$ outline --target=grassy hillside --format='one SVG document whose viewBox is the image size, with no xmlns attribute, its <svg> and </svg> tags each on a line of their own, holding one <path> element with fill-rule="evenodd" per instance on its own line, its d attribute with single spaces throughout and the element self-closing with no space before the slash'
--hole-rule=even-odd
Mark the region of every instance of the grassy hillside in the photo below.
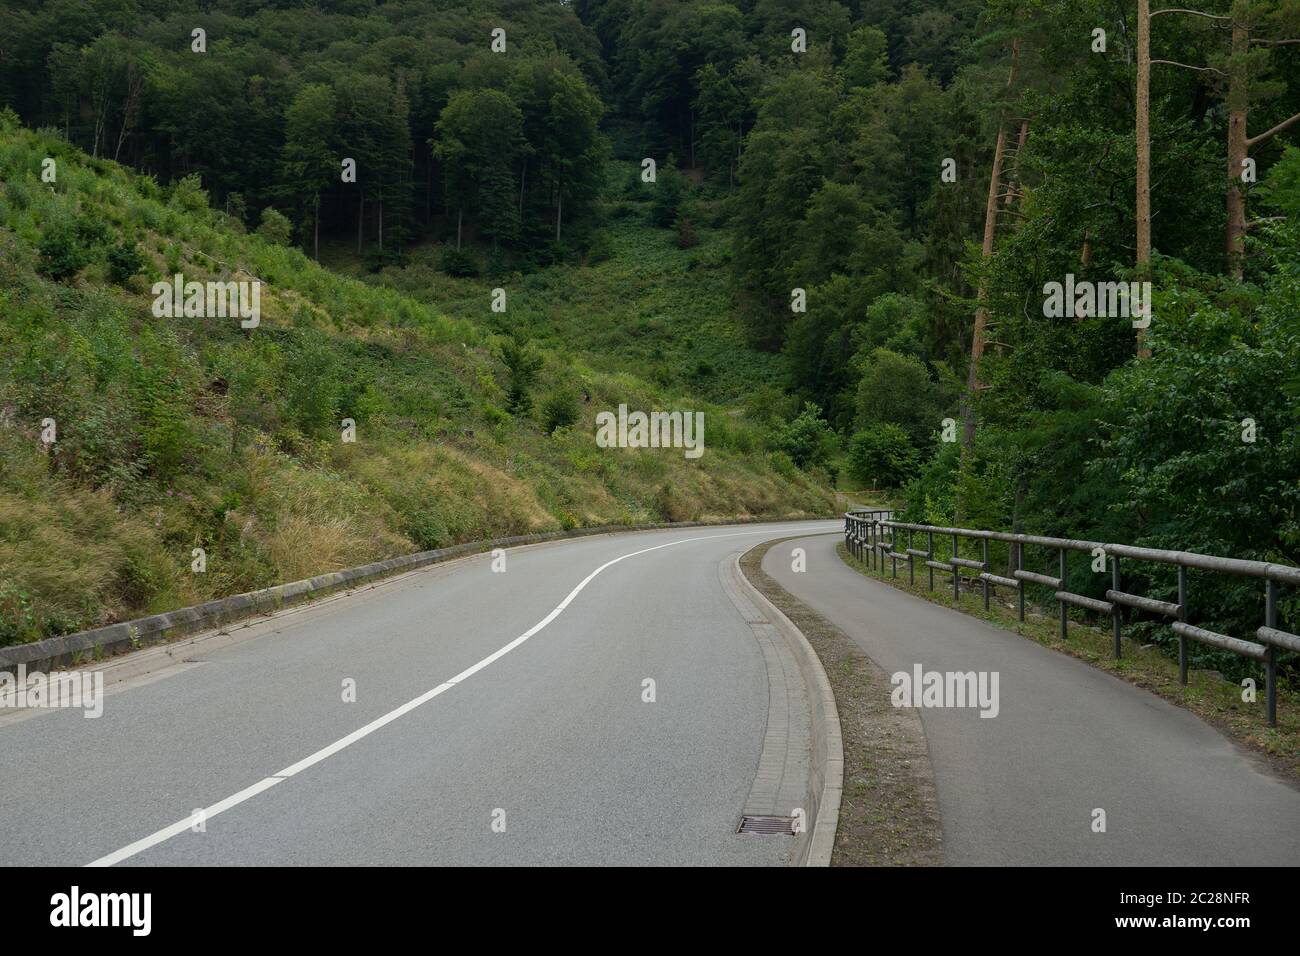
<svg viewBox="0 0 1300 956">
<path fill-rule="evenodd" d="M 600 204 L 603 224 L 582 264 L 565 263 L 530 269 L 507 265 L 493 269 L 490 255 L 474 254 L 484 274 L 471 278 L 449 277 L 440 264 L 450 245 L 428 244 L 413 249 L 407 265 L 370 275 L 358 266 L 349 241 L 333 245 L 322 258 L 332 268 L 395 289 L 423 301 L 436 301 L 441 311 L 499 333 L 525 334 L 544 346 L 579 356 L 600 370 L 638 375 L 670 389 L 720 402 L 745 405 L 751 417 L 761 418 L 773 411 L 783 420 L 797 412 L 797 403 L 783 396 L 789 373 L 783 356 L 751 349 L 738 320 L 731 292 L 730 241 L 722 222 L 722 197 L 702 189 L 683 206 L 698 244 L 684 249 L 678 246 L 676 230 L 653 225 L 653 186 L 639 183 L 637 163 L 607 163 L 605 193 Z M 507 313 L 492 313 L 489 306 L 492 288 L 509 289 Z"/>
<path fill-rule="evenodd" d="M 7 113 L 0 116 L 0 644 L 35 639 L 423 548 L 498 535 L 598 524 L 825 512 L 833 497 L 769 448 L 770 430 L 728 403 L 773 370 L 719 368 L 721 374 L 675 373 L 680 292 L 621 286 L 646 263 L 632 223 L 614 230 L 612 257 L 574 285 L 556 289 L 546 271 L 523 278 L 504 317 L 489 313 L 485 292 L 510 280 L 435 280 L 427 263 L 363 283 L 319 267 L 296 250 L 251 234 L 208 203 L 194 180 L 166 187 L 75 151 L 56 136 L 26 131 Z M 706 454 L 689 462 L 679 449 L 601 450 L 594 442 L 594 416 L 623 402 L 635 408 L 704 410 Z M 246 331 L 232 318 L 155 318 L 150 285 L 178 271 L 188 280 L 261 279 L 261 326 Z M 512 395 L 507 333 L 516 319 L 538 340 L 522 350 L 538 364 L 533 382 Z M 657 376 L 641 379 L 640 323 L 661 330 Z M 697 342 L 725 342 L 732 331 L 700 325 Z M 646 282 L 690 266 L 662 249 L 667 265 Z M 40 438 L 44 419 L 54 419 L 58 440 L 48 449 Z M 715 239 L 691 253 L 703 260 L 723 254 Z M 57 182 L 41 182 L 42 160 L 56 160 Z M 206 573 L 190 570 L 194 548 L 207 551 Z M 356 443 L 341 440 L 343 418 L 356 420 Z"/>
</svg>

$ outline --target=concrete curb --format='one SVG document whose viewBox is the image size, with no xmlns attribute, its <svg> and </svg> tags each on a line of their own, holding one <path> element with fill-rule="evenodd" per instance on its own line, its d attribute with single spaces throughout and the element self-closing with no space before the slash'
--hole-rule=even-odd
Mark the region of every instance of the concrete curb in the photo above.
<svg viewBox="0 0 1300 956">
<path fill-rule="evenodd" d="M 0 648 L 0 671 L 14 671 L 22 663 L 30 671 L 49 671 L 57 667 L 136 649 L 261 615 L 266 615 L 333 592 L 456 558 L 501 548 L 609 533 L 761 523 L 775 521 L 828 520 L 824 517 L 807 518 L 756 518 L 730 521 L 662 523 L 630 526 L 612 525 L 518 536 L 469 543 L 402 556 L 145 617 L 76 633 Z"/>
<path fill-rule="evenodd" d="M 747 595 L 774 626 L 786 642 L 797 663 L 806 688 L 810 707 L 812 742 L 807 804 L 810 829 L 798 837 L 798 846 L 793 863 L 800 866 L 821 867 L 830 865 L 842 798 L 844 763 L 840 720 L 831 684 L 820 659 L 807 639 L 795 624 L 745 577 L 740 564 L 741 555 L 736 555 L 734 570 Z"/>
</svg>

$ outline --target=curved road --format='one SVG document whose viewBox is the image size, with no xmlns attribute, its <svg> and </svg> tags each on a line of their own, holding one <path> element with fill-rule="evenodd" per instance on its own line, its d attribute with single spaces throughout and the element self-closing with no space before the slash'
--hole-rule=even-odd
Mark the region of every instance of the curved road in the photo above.
<svg viewBox="0 0 1300 956">
<path fill-rule="evenodd" d="M 920 601 L 846 568 L 834 552 L 837 522 L 806 522 L 617 534 L 511 549 L 501 574 L 488 554 L 439 565 L 294 610 L 231 632 L 120 658 L 106 670 L 129 675 L 111 687 L 98 720 L 67 710 L 0 715 L 0 864 L 219 864 L 785 864 L 794 841 L 733 832 L 752 796 L 778 777 L 783 801 L 807 739 L 807 713 L 797 689 L 769 682 L 773 659 L 727 594 L 726 572 L 733 556 L 764 540 L 801 535 L 767 554 L 766 571 L 854 638 L 884 670 L 998 671 L 999 714 L 986 720 L 970 709 L 922 709 L 943 819 L 946 860 L 954 864 L 1293 864 L 1300 861 L 1300 793 L 1259 770 L 1251 758 L 1193 715 L 1085 664 L 945 608 Z M 759 760 L 784 705 L 785 771 L 759 773 Z M 791 573 L 790 550 L 806 548 L 807 572 Z M 1107 832 L 1092 832 L 1093 809 L 1106 810 Z M 655 702 L 643 701 L 646 679 L 654 680 Z"/>
<path fill-rule="evenodd" d="M 768 539 L 834 524 L 799 522 L 605 535 L 509 550 L 504 573 L 493 572 L 490 554 L 438 565 L 194 644 L 186 661 L 114 685 L 97 720 L 72 710 L 25 712 L 0 718 L 0 864 L 784 864 L 793 840 L 734 832 L 755 780 L 769 714 L 769 680 L 762 650 L 719 577 L 730 557 Z M 806 734 L 806 715 L 791 716 L 791 734 Z M 643 702 L 645 679 L 654 680 L 655 702 Z M 355 703 L 343 700 L 348 680 L 355 682 Z"/>
<path fill-rule="evenodd" d="M 888 674 L 914 671 L 999 672 L 999 710 L 995 718 L 981 718 L 977 709 L 921 708 L 942 816 L 946 862 L 961 865 L 1216 865 L 1300 863 L 1300 792 L 1260 769 L 1256 760 L 1189 712 L 1084 663 L 956 611 L 915 598 L 847 567 L 834 551 L 841 534 L 799 538 L 768 551 L 763 570 L 845 632 Z M 805 548 L 807 571 L 792 573 L 790 551 Z M 1105 810 L 1106 832 L 1093 832 L 1095 809 Z"/>
</svg>

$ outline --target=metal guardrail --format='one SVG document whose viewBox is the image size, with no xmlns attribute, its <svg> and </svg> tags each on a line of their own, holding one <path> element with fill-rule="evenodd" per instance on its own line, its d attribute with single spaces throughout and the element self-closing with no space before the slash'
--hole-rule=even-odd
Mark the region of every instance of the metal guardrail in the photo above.
<svg viewBox="0 0 1300 956">
<path fill-rule="evenodd" d="M 909 583 L 915 583 L 916 561 L 921 560 L 929 575 L 928 586 L 933 591 L 935 571 L 952 574 L 954 604 L 959 598 L 963 569 L 973 570 L 982 587 L 985 610 L 989 608 L 991 586 L 1000 586 L 1017 589 L 1019 620 L 1025 621 L 1025 583 L 1048 587 L 1058 603 L 1061 639 L 1067 638 L 1067 607 L 1076 606 L 1112 618 L 1113 655 L 1120 659 L 1124 608 L 1129 608 L 1172 619 L 1171 628 L 1179 642 L 1179 681 L 1186 685 L 1188 665 L 1187 643 L 1190 639 L 1264 663 L 1266 672 L 1266 705 L 1269 726 L 1276 726 L 1277 656 L 1279 651 L 1300 652 L 1300 636 L 1277 628 L 1278 585 L 1300 585 L 1300 568 L 1272 563 L 1090 541 L 896 522 L 891 511 L 861 509 L 845 513 L 845 544 L 854 557 L 882 573 L 887 559 L 896 578 L 898 561 L 907 561 Z M 1196 569 L 1264 580 L 1264 623 L 1249 641 L 1189 624 L 1188 569 Z M 1174 603 L 1121 591 L 1120 558 L 1176 566 L 1178 574 L 1178 601 Z M 1081 551 L 1106 557 L 1111 563 L 1111 586 L 1102 600 L 1066 591 L 1068 552 Z M 1009 577 L 989 573 L 988 554 L 990 540 L 1011 544 L 1016 566 Z M 1058 570 L 1057 576 L 1024 569 L 1026 545 L 1056 551 Z M 982 561 L 958 556 L 961 538 L 982 542 Z M 934 536 L 951 536 L 951 556 L 945 561 L 935 560 Z M 915 534 L 926 535 L 926 548 L 913 548 Z M 900 548 L 900 532 L 906 532 L 906 545 Z"/>
</svg>

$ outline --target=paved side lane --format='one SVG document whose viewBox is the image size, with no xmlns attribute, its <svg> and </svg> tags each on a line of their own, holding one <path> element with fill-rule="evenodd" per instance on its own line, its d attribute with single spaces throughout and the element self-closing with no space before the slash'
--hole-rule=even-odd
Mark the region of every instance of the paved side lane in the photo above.
<svg viewBox="0 0 1300 956">
<path fill-rule="evenodd" d="M 948 608 L 922 601 L 847 568 L 834 551 L 841 535 L 827 534 L 790 541 L 769 551 L 762 566 L 781 585 L 847 633 L 887 672 L 911 671 L 918 662 L 928 671 L 998 671 L 1001 709 L 996 718 L 981 718 L 977 709 L 921 708 L 943 817 L 945 856 L 950 863 L 972 865 L 1215 865 L 1300 863 L 1300 792 L 1261 769 L 1253 758 L 1192 714 L 1086 664 Z M 792 572 L 790 551 L 799 546 L 807 551 L 807 572 Z M 1093 810 L 1106 810 L 1106 833 L 1092 832 Z"/>
</svg>

